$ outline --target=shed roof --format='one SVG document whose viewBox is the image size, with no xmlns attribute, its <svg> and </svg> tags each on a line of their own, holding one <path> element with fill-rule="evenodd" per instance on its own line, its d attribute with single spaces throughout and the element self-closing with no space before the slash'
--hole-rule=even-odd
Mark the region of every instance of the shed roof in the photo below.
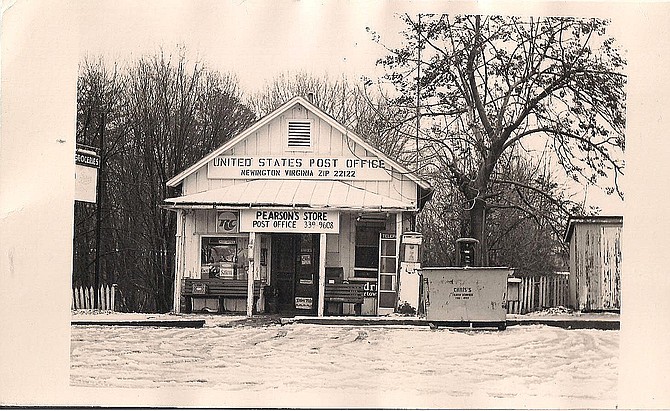
<svg viewBox="0 0 670 411">
<path fill-rule="evenodd" d="M 176 187 L 188 176 L 207 164 L 208 162 L 230 149 L 276 118 L 291 108 L 297 103 L 299 103 L 356 143 L 379 158 L 396 170 L 405 175 L 425 190 L 431 190 L 431 185 L 425 180 L 416 175 L 372 146 L 363 139 L 352 132 L 338 122 L 332 117 L 302 97 L 298 96 L 293 98 L 263 118 L 241 133 L 210 153 L 200 160 L 179 174 L 167 181 L 166 185 L 172 187 Z"/>
<path fill-rule="evenodd" d="M 568 221 L 564 237 L 564 240 L 566 243 L 570 241 L 574 228 L 578 224 L 623 224 L 623 216 L 571 216 Z"/>
<path fill-rule="evenodd" d="M 171 208 L 206 208 L 231 206 L 239 208 L 252 206 L 324 208 L 331 208 L 355 210 L 411 210 L 417 207 L 411 203 L 407 203 L 384 196 L 372 193 L 343 182 L 336 181 L 308 180 L 255 180 L 249 182 L 189 195 L 165 199 L 165 204 Z"/>
</svg>

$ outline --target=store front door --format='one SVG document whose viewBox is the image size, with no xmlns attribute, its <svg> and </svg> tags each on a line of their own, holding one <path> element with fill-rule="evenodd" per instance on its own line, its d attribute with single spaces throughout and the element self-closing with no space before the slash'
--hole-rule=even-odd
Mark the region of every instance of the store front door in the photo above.
<svg viewBox="0 0 670 411">
<path fill-rule="evenodd" d="M 319 244 L 319 234 L 272 234 L 272 285 L 277 291 L 277 305 L 280 313 L 290 313 L 298 315 L 307 314 L 316 314 L 317 306 L 317 299 Z"/>
</svg>

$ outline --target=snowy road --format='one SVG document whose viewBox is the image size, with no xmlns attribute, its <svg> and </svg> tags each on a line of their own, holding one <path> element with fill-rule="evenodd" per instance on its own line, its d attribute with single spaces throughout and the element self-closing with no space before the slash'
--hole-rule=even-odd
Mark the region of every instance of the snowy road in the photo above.
<svg viewBox="0 0 670 411">
<path fill-rule="evenodd" d="M 410 393 L 412 397 L 421 399 L 421 406 L 447 407 L 458 404 L 566 407 L 614 407 L 617 402 L 618 331 L 584 330 L 567 330 L 545 326 L 526 326 L 510 327 L 505 331 L 469 331 L 431 330 L 427 328 L 330 326 L 298 324 L 287 325 L 222 327 L 209 324 L 203 329 L 180 329 L 141 327 L 73 326 L 71 342 L 71 384 L 75 386 L 147 388 L 166 387 L 183 388 L 200 387 L 248 393 L 281 393 L 320 392 L 342 395 L 341 404 L 331 399 L 330 405 L 376 405 L 384 399 L 372 394 L 381 392 Z"/>
</svg>

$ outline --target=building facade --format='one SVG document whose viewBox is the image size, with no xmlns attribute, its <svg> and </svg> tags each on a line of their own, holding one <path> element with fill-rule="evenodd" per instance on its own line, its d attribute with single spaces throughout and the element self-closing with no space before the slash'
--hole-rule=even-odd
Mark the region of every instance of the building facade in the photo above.
<svg viewBox="0 0 670 411">
<path fill-rule="evenodd" d="M 177 224 L 174 311 L 239 311 L 248 313 L 275 312 L 324 316 L 329 313 L 376 315 L 394 312 L 402 296 L 409 295 L 412 305 L 418 292 L 418 276 L 414 266 L 401 265 L 401 240 L 414 229 L 415 215 L 430 197 L 430 185 L 368 144 L 304 98 L 297 96 L 169 181 L 168 186 L 181 187 L 181 196 L 164 200 L 164 206 L 176 212 Z"/>
<path fill-rule="evenodd" d="M 566 231 L 565 240 L 569 245 L 570 259 L 569 290 L 569 305 L 576 309 L 584 311 L 618 311 L 621 307 L 621 273 L 622 255 L 621 234 L 623 226 L 623 216 L 588 216 L 586 217 L 570 217 Z"/>
</svg>

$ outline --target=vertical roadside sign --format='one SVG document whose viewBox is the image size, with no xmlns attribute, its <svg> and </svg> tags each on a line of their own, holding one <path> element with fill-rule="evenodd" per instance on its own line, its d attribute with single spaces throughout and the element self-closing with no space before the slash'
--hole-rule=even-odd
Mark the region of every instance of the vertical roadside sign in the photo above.
<svg viewBox="0 0 670 411">
<path fill-rule="evenodd" d="M 75 156 L 75 200 L 80 201 L 94 203 L 96 202 L 97 180 L 97 175 L 100 164 L 100 157 L 93 151 L 81 148 L 77 148 Z"/>
</svg>

